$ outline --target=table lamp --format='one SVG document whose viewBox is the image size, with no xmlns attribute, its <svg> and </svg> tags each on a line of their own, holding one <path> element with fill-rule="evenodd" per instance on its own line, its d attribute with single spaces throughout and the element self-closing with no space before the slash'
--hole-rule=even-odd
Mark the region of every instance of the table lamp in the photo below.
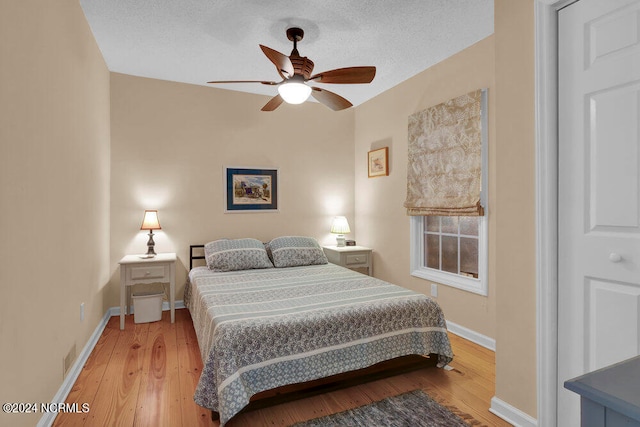
<svg viewBox="0 0 640 427">
<path fill-rule="evenodd" d="M 345 238 L 344 234 L 350 233 L 349 225 L 346 217 L 342 216 L 336 216 L 333 220 L 330 232 L 337 235 L 336 239 L 338 247 L 345 247 Z"/>
<path fill-rule="evenodd" d="M 161 229 L 159 222 L 157 210 L 145 210 L 143 221 L 142 223 L 141 230 L 149 230 L 149 239 L 147 243 L 148 249 L 146 256 L 151 257 L 156 255 L 154 248 L 155 243 L 153 239 L 153 230 L 157 230 Z"/>
</svg>

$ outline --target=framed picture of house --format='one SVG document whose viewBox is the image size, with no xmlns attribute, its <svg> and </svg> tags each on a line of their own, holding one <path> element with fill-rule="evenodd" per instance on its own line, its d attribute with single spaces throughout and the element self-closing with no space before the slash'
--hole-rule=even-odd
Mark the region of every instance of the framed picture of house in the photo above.
<svg viewBox="0 0 640 427">
<path fill-rule="evenodd" d="M 388 176 L 389 174 L 388 161 L 388 147 L 384 147 L 379 149 L 373 150 L 368 152 L 368 177 L 371 178 L 371 177 Z"/>
<path fill-rule="evenodd" d="M 226 196 L 225 212 L 265 212 L 278 210 L 278 169 L 264 168 L 236 167 L 224 167 L 225 198 Z"/>
</svg>

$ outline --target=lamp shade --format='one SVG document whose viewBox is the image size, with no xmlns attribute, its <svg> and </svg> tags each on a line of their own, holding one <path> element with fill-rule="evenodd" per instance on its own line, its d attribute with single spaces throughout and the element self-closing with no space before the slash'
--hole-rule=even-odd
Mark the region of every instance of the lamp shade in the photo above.
<svg viewBox="0 0 640 427">
<path fill-rule="evenodd" d="M 143 221 L 140 230 L 156 230 L 161 229 L 159 222 L 157 210 L 145 210 Z"/>
<path fill-rule="evenodd" d="M 311 93 L 312 90 L 311 87 L 302 82 L 294 82 L 290 82 L 284 83 L 278 86 L 278 91 L 280 95 L 284 100 L 286 102 L 290 104 L 300 104 L 306 101 Z"/>
<path fill-rule="evenodd" d="M 350 233 L 350 230 L 348 222 L 345 216 L 338 216 L 333 219 L 333 221 L 331 227 L 331 233 L 338 234 L 345 234 Z"/>
</svg>

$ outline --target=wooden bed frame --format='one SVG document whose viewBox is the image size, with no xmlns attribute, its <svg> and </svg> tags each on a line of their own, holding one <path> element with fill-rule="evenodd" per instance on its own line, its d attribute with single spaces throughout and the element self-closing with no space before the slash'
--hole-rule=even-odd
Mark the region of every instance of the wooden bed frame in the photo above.
<svg viewBox="0 0 640 427">
<path fill-rule="evenodd" d="M 382 362 L 366 368 L 334 375 L 302 383 L 298 383 L 279 387 L 261 392 L 251 397 L 250 403 L 237 414 L 259 409 L 338 390 L 425 368 L 432 368 L 437 365 L 438 357 L 437 353 L 428 356 L 410 355 L 401 357 Z M 193 268 L 194 260 L 205 260 L 203 252 L 204 245 L 190 245 L 190 269 Z M 219 412 L 211 411 L 211 417 L 213 421 L 219 420 Z"/>
</svg>

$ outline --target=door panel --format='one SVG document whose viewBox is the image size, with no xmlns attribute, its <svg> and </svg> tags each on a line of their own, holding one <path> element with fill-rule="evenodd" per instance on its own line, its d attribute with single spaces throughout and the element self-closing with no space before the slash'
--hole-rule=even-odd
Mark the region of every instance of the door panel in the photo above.
<svg viewBox="0 0 640 427">
<path fill-rule="evenodd" d="M 640 0 L 580 0 L 559 12 L 559 205 L 558 316 L 558 426 L 578 426 L 580 422 L 579 397 L 562 386 L 566 380 L 640 354 L 640 64 Z"/>
<path fill-rule="evenodd" d="M 627 50 L 640 48 L 640 34 L 638 31 L 638 20 L 640 16 L 640 6 L 637 4 L 631 4 L 625 7 L 619 7 L 608 13 L 605 12 L 602 16 L 591 21 L 585 24 L 585 48 L 589 55 L 585 55 L 585 69 L 599 60 L 606 60 L 608 56 L 616 54 L 625 54 Z"/>
<path fill-rule="evenodd" d="M 639 104 L 640 100 L 640 84 L 634 83 L 588 95 L 590 128 L 587 139 L 589 157 L 587 189 L 591 230 L 602 230 L 622 232 L 629 232 L 628 228 L 633 227 L 637 233 L 639 223 L 638 162 L 638 135 L 637 118 L 640 114 Z M 625 227 L 616 231 L 615 227 Z"/>
<path fill-rule="evenodd" d="M 587 309 L 587 334 L 585 366 L 588 372 L 635 356 L 640 353 L 640 287 L 632 284 L 615 282 L 587 277 L 586 284 L 587 288 L 585 305 Z M 615 353 L 610 350 L 615 349 Z"/>
</svg>

